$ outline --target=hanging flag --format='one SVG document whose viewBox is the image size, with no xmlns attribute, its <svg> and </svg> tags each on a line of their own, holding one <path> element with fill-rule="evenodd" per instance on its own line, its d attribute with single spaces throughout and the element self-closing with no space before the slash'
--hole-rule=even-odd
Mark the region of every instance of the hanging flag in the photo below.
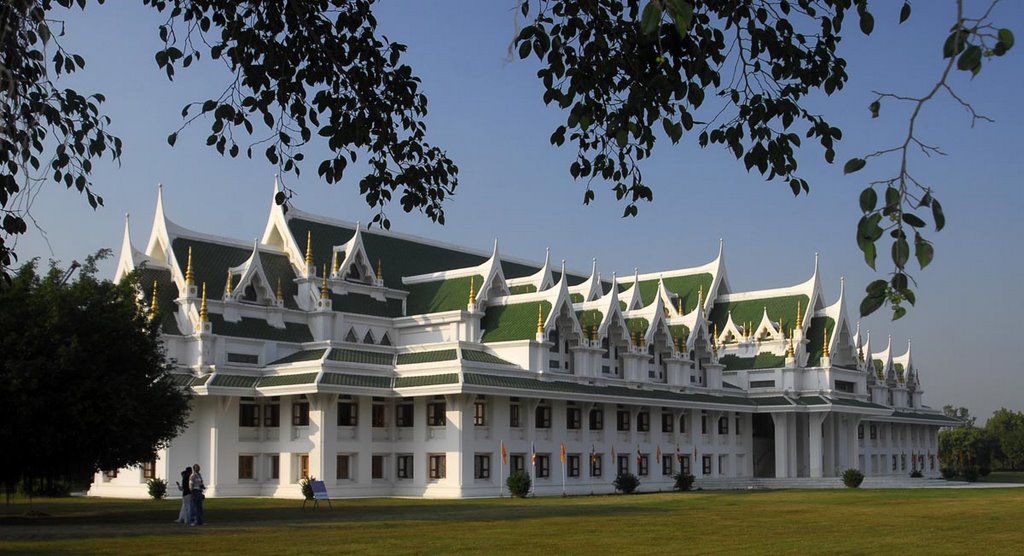
<svg viewBox="0 0 1024 556">
<path fill-rule="evenodd" d="M 610 454 L 611 452 L 611 459 L 613 464 L 615 463 L 616 459 L 616 454 L 614 446 L 612 446 L 611 449 Z"/>
<path fill-rule="evenodd" d="M 662 460 L 663 456 L 662 452 L 659 444 L 656 451 L 656 461 L 659 462 Z"/>
<path fill-rule="evenodd" d="M 507 465 L 508 461 L 508 454 L 505 446 L 502 439 L 500 442 L 500 452 L 501 460 L 503 465 Z"/>
<path fill-rule="evenodd" d="M 638 443 L 637 447 L 636 456 L 636 464 L 638 468 L 638 471 L 641 465 L 642 455 L 641 457 L 640 447 Z"/>
<path fill-rule="evenodd" d="M 597 458 L 596 447 L 593 443 L 592 445 L 592 450 L 590 455 L 591 463 L 595 463 Z"/>
<path fill-rule="evenodd" d="M 537 456 L 534 443 L 531 442 L 531 464 L 535 466 L 536 464 Z"/>
<path fill-rule="evenodd" d="M 564 464 L 566 461 L 566 453 L 564 445 L 564 443 L 560 443 L 560 462 Z"/>
<path fill-rule="evenodd" d="M 698 446 L 694 445 L 693 452 L 693 459 L 694 465 L 696 465 L 698 458 L 698 452 L 697 447 Z"/>
<path fill-rule="evenodd" d="M 680 465 L 682 463 L 683 459 L 682 460 L 682 455 L 678 444 L 677 443 L 675 452 L 677 461 Z"/>
</svg>

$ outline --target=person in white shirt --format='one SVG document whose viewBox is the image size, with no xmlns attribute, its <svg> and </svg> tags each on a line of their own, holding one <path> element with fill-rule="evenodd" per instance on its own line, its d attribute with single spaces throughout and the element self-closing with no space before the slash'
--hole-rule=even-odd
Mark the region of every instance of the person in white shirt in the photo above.
<svg viewBox="0 0 1024 556">
<path fill-rule="evenodd" d="M 190 526 L 202 525 L 204 522 L 203 509 L 203 505 L 205 485 L 200 470 L 199 464 L 193 464 L 193 472 L 189 480 L 189 484 L 191 492 L 191 519 Z"/>
</svg>

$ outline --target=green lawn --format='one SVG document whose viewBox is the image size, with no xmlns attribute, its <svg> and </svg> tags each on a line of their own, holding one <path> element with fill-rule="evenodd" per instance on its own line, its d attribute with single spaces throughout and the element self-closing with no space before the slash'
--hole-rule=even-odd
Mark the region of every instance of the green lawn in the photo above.
<svg viewBox="0 0 1024 556">
<path fill-rule="evenodd" d="M 911 489 L 907 490 L 849 490 L 716 493 L 677 493 L 514 500 L 504 499 L 444 501 L 381 499 L 335 501 L 333 509 L 301 510 L 301 502 L 269 499 L 212 499 L 207 501 L 207 526 L 191 528 L 173 523 L 180 504 L 176 501 L 93 499 L 37 499 L 31 507 L 24 501 L 0 508 L 0 552 L 31 552 L 186 553 L 193 552 L 308 553 L 366 552 L 587 553 L 641 552 L 648 553 L 890 553 L 911 554 L 1020 553 L 1024 515 L 1024 489 Z M 25 514 L 31 510 L 49 515 L 34 518 Z"/>
</svg>

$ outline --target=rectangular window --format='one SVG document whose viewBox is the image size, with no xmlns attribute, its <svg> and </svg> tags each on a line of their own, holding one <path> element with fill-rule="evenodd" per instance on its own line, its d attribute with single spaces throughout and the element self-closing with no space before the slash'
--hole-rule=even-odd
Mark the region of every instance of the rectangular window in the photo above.
<svg viewBox="0 0 1024 556">
<path fill-rule="evenodd" d="M 546 429 L 551 427 L 551 407 L 546 405 L 540 405 L 536 408 L 535 415 L 535 421 L 536 419 L 535 427 L 539 429 Z"/>
<path fill-rule="evenodd" d="M 269 478 L 277 481 L 280 477 L 280 457 L 277 453 L 269 456 Z"/>
<path fill-rule="evenodd" d="M 446 423 L 446 403 L 443 401 L 435 401 L 427 404 L 427 422 L 428 426 L 444 426 Z"/>
<path fill-rule="evenodd" d="M 292 426 L 309 426 L 309 402 L 304 400 L 303 400 L 293 402 L 292 407 Z"/>
<path fill-rule="evenodd" d="M 701 434 L 707 434 L 708 432 L 708 417 L 706 414 L 702 414 L 701 417 Z"/>
<path fill-rule="evenodd" d="M 385 479 L 385 470 L 386 456 L 382 455 L 373 455 L 371 459 L 371 479 Z"/>
<path fill-rule="evenodd" d="M 856 383 L 847 381 L 837 380 L 835 382 L 835 387 L 837 391 L 848 393 L 855 393 L 856 389 Z"/>
<path fill-rule="evenodd" d="M 414 406 L 412 402 L 401 402 L 396 409 L 396 425 L 399 427 L 412 427 L 414 424 Z"/>
<path fill-rule="evenodd" d="M 674 456 L 670 455 L 662 455 L 662 475 L 666 476 L 670 476 L 674 475 Z"/>
<path fill-rule="evenodd" d="M 509 413 L 510 427 L 517 428 L 521 427 L 520 412 L 520 403 L 511 403 L 509 407 Z"/>
<path fill-rule="evenodd" d="M 446 454 L 431 454 L 428 456 L 429 468 L 429 478 L 433 480 L 437 480 L 445 478 L 446 474 Z"/>
<path fill-rule="evenodd" d="M 647 476 L 649 469 L 649 456 L 646 454 L 642 454 L 638 459 L 638 476 Z"/>
<path fill-rule="evenodd" d="M 869 428 L 869 433 L 871 441 L 872 440 L 876 440 L 878 436 L 878 431 L 876 425 L 872 424 Z"/>
<path fill-rule="evenodd" d="M 589 426 L 590 430 L 603 430 L 603 409 L 592 409 L 589 414 Z"/>
<path fill-rule="evenodd" d="M 566 456 L 567 474 L 568 477 L 580 477 L 580 454 L 569 454 Z"/>
<path fill-rule="evenodd" d="M 617 456 L 617 474 L 621 474 L 629 472 L 629 464 L 630 456 L 621 454 Z"/>
<path fill-rule="evenodd" d="M 712 460 L 710 455 L 703 455 L 702 458 L 702 471 L 704 475 L 711 475 L 711 470 Z"/>
<path fill-rule="evenodd" d="M 727 435 L 729 431 L 729 422 L 727 417 L 721 417 L 718 422 L 718 434 Z"/>
<path fill-rule="evenodd" d="M 347 480 L 351 479 L 351 470 L 350 466 L 351 462 L 351 457 L 347 454 L 338 454 L 336 457 L 336 480 Z"/>
<path fill-rule="evenodd" d="M 396 456 L 397 467 L 396 465 L 396 477 L 399 479 L 413 479 L 413 456 L 409 454 L 400 454 Z"/>
<path fill-rule="evenodd" d="M 566 426 L 568 430 L 579 430 L 581 427 L 581 409 L 576 407 L 566 407 Z"/>
<path fill-rule="evenodd" d="M 741 432 L 741 418 L 738 414 L 735 418 L 735 425 L 734 434 L 739 437 L 742 433 Z"/>
<path fill-rule="evenodd" d="M 104 477 L 107 481 L 112 480 L 117 478 L 118 474 L 118 470 L 114 469 L 115 470 L 107 470 L 103 471 Z"/>
<path fill-rule="evenodd" d="M 617 410 L 617 431 L 630 431 L 630 415 L 628 410 Z"/>
<path fill-rule="evenodd" d="M 474 478 L 479 479 L 490 479 L 490 464 L 491 458 L 490 454 L 476 454 L 474 457 Z"/>
<path fill-rule="evenodd" d="M 259 417 L 259 406 L 254 403 L 243 403 L 245 402 L 239 404 L 239 427 L 258 427 L 260 422 Z"/>
<path fill-rule="evenodd" d="M 686 422 L 687 418 L 687 414 L 683 413 L 680 417 L 679 422 L 679 432 L 684 435 L 687 431 Z"/>
<path fill-rule="evenodd" d="M 510 468 L 513 472 L 517 471 L 521 472 L 525 471 L 525 456 L 521 454 L 510 455 Z"/>
<path fill-rule="evenodd" d="M 536 461 L 536 474 L 537 478 L 548 478 L 550 475 L 550 456 L 547 454 L 537 454 Z"/>
<path fill-rule="evenodd" d="M 896 455 L 892 455 L 892 471 L 896 471 L 898 467 L 897 468 L 898 462 L 897 457 Z"/>
<path fill-rule="evenodd" d="M 300 454 L 298 457 L 298 479 L 304 479 L 309 477 L 309 454 Z"/>
<path fill-rule="evenodd" d="M 864 439 L 864 426 L 863 424 L 859 424 L 857 430 L 858 439 Z"/>
<path fill-rule="evenodd" d="M 590 467 L 590 477 L 600 477 L 602 473 L 602 464 L 603 454 L 593 454 L 591 458 Z"/>
<path fill-rule="evenodd" d="M 929 469 L 933 471 L 934 471 L 935 467 L 935 457 L 932 453 L 928 455 L 929 465 Z"/>
<path fill-rule="evenodd" d="M 662 419 L 662 433 L 669 433 L 673 432 L 674 426 L 674 417 L 672 414 L 663 412 L 661 415 Z"/>
<path fill-rule="evenodd" d="M 227 352 L 227 361 L 230 363 L 235 363 L 251 365 L 259 365 L 259 356 L 257 355 L 237 353 Z"/>
<path fill-rule="evenodd" d="M 754 381 L 750 381 L 750 388 L 775 388 L 775 380 L 756 380 Z"/>
<path fill-rule="evenodd" d="M 905 471 L 906 469 L 906 454 L 901 454 L 901 470 Z"/>
<path fill-rule="evenodd" d="M 251 455 L 238 455 L 238 479 L 242 480 L 246 479 L 250 480 L 255 478 L 255 457 Z"/>
<path fill-rule="evenodd" d="M 681 473 L 686 474 L 691 474 L 690 456 L 682 456 L 680 462 L 680 469 Z"/>
<path fill-rule="evenodd" d="M 280 426 L 280 405 L 275 403 L 264 406 L 264 411 L 263 422 L 265 427 L 276 428 Z"/>
<path fill-rule="evenodd" d="M 644 411 L 637 414 L 636 424 L 638 432 L 648 432 L 650 429 L 650 413 Z"/>
<path fill-rule="evenodd" d="M 486 426 L 487 424 L 486 412 L 487 406 L 486 402 L 478 399 L 474 404 L 474 414 L 473 421 L 475 426 Z"/>
<path fill-rule="evenodd" d="M 358 422 L 358 405 L 350 400 L 348 401 L 343 401 L 338 403 L 338 410 L 337 425 L 350 427 L 357 426 Z"/>
<path fill-rule="evenodd" d="M 142 476 L 143 480 L 146 480 L 156 478 L 156 464 L 155 460 L 151 460 L 142 463 Z"/>
<path fill-rule="evenodd" d="M 385 403 L 379 402 L 374 402 L 371 409 L 371 425 L 375 428 L 383 428 L 387 426 L 386 411 L 386 407 Z"/>
</svg>

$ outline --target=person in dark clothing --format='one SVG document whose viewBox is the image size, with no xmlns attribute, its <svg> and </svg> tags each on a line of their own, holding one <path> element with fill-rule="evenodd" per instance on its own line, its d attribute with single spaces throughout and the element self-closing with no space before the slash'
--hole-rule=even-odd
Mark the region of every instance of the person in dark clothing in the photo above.
<svg viewBox="0 0 1024 556">
<path fill-rule="evenodd" d="M 182 493 L 182 503 L 178 518 L 176 522 L 188 525 L 191 521 L 191 493 L 190 480 L 193 471 L 191 467 L 186 467 L 181 473 L 181 481 L 178 485 L 179 489 Z"/>
</svg>

